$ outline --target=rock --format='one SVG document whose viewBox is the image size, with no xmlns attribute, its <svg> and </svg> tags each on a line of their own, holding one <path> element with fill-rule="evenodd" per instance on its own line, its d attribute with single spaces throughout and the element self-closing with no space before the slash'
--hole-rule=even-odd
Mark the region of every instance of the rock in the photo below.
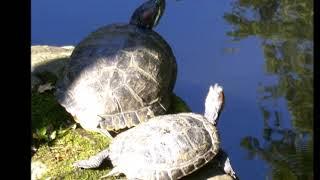
<svg viewBox="0 0 320 180">
<path fill-rule="evenodd" d="M 32 46 L 31 49 L 31 83 L 32 89 L 41 83 L 41 81 L 37 75 L 38 74 L 44 72 L 49 72 L 55 75 L 59 78 L 61 75 L 66 63 L 74 48 L 73 46 L 63 46 L 59 47 L 55 46 L 49 46 L 45 45 L 41 46 L 36 45 L 38 46 Z"/>
<path fill-rule="evenodd" d="M 63 46 L 59 47 L 55 46 L 45 46 L 47 45 L 40 46 L 36 45 L 38 46 L 32 46 L 31 49 L 31 63 L 32 69 L 33 69 L 40 65 L 46 64 L 50 62 L 55 61 L 55 59 L 68 58 L 71 54 L 74 48 L 73 46 Z"/>
<path fill-rule="evenodd" d="M 31 88 L 34 89 L 35 87 L 36 86 L 40 84 L 41 84 L 42 81 L 36 76 L 32 74 L 31 77 Z"/>
<path fill-rule="evenodd" d="M 68 135 L 56 139 L 56 143 L 49 146 L 45 144 L 41 145 L 38 150 L 33 153 L 31 167 L 32 179 L 39 179 L 54 178 L 62 179 L 66 178 L 75 179 L 97 179 L 109 171 L 111 167 L 106 167 L 95 171 L 89 170 L 79 170 L 70 168 L 72 163 L 77 160 L 86 158 L 98 152 L 107 145 L 105 138 L 98 134 L 92 133 L 79 129 L 72 130 Z M 62 113 L 56 109 L 44 110 L 43 109 L 43 114 L 39 114 L 42 110 L 38 108 L 43 106 L 53 108 L 57 106 L 41 105 L 40 103 L 44 95 L 39 93 L 51 89 L 54 84 L 50 84 L 53 82 L 45 82 L 41 76 L 40 73 L 47 72 L 51 73 L 57 77 L 55 78 L 60 78 L 64 68 L 74 48 L 73 46 L 64 46 L 60 47 L 54 46 L 45 46 L 31 46 L 31 58 L 32 88 L 37 87 L 40 92 L 34 92 L 35 94 L 32 99 L 33 107 L 37 108 L 35 111 L 37 116 L 45 121 L 52 119 L 49 113 L 54 111 L 54 114 L 62 114 L 61 118 L 63 121 L 70 118 L 67 116 L 62 116 L 65 113 Z M 233 180 L 233 178 L 226 174 L 218 167 L 217 162 L 213 160 L 204 167 L 188 176 L 183 178 L 185 180 Z M 173 104 L 168 113 L 188 112 L 190 109 L 182 99 L 173 94 L 172 99 Z M 47 103 L 53 102 L 52 95 L 48 94 L 46 99 L 42 100 Z M 64 129 L 58 128 L 57 132 Z M 41 122 L 42 124 L 46 124 L 45 122 Z M 37 119 L 32 119 L 33 121 Z"/>
<path fill-rule="evenodd" d="M 224 174 L 222 175 L 217 175 L 209 178 L 206 180 L 233 180 L 233 178 L 228 175 Z"/>
<path fill-rule="evenodd" d="M 224 173 L 224 171 L 218 166 L 218 162 L 213 159 L 213 160 L 206 165 L 200 169 L 184 178 L 182 179 L 185 180 L 233 180 L 235 179 Z"/>
<path fill-rule="evenodd" d="M 44 91 L 50 90 L 54 88 L 50 82 L 39 86 L 38 88 L 38 92 L 41 93 L 46 92 Z"/>
<path fill-rule="evenodd" d="M 36 162 L 32 162 L 31 165 L 31 179 L 34 180 L 41 179 L 42 175 L 47 171 L 47 169 L 46 165 L 39 161 L 34 161 Z"/>
</svg>

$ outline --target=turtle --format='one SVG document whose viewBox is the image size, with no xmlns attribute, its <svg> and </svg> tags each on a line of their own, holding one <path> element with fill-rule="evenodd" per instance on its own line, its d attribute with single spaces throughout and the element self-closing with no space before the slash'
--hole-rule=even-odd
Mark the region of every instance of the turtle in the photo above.
<svg viewBox="0 0 320 180">
<path fill-rule="evenodd" d="M 73 163 L 74 168 L 90 169 L 100 167 L 103 161 L 109 159 L 114 168 L 104 177 L 115 176 L 123 174 L 129 179 L 158 180 L 172 180 L 179 179 L 190 174 L 203 166 L 212 160 L 220 151 L 224 152 L 220 146 L 220 139 L 217 127 L 217 120 L 220 113 L 223 108 L 224 100 L 224 95 L 222 87 L 216 83 L 215 86 L 211 85 L 205 102 L 205 111 L 204 115 L 188 112 L 173 114 L 169 114 L 157 116 L 126 131 L 121 133 L 115 137 L 107 148 L 86 160 L 80 160 Z M 234 178 L 237 179 L 229 160 L 228 156 L 220 156 L 221 162 L 221 169 Z"/>
<path fill-rule="evenodd" d="M 110 132 L 118 132 L 124 129 L 133 127 L 155 116 L 165 114 L 169 108 L 171 103 L 170 97 L 173 93 L 174 88 L 177 76 L 177 65 L 175 57 L 170 46 L 162 36 L 152 29 L 158 24 L 165 8 L 165 0 L 149 0 L 136 9 L 133 14 L 129 23 L 115 23 L 104 26 L 91 33 L 78 44 L 73 51 L 63 73 L 62 78 L 58 81 L 55 94 L 59 103 L 65 108 L 85 130 L 99 132 L 111 138 Z"/>
</svg>

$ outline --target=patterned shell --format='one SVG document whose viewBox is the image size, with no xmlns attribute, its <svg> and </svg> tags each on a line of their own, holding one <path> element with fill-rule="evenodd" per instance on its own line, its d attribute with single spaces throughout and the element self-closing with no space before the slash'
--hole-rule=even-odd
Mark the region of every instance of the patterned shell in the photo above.
<svg viewBox="0 0 320 180">
<path fill-rule="evenodd" d="M 110 146 L 109 156 L 112 163 L 119 171 L 124 173 L 128 179 L 178 179 L 191 173 L 203 166 L 212 159 L 217 153 L 220 145 L 218 131 L 204 116 L 192 113 L 181 113 L 174 115 L 166 115 L 153 118 L 147 122 L 120 134 L 113 140 Z"/>
<path fill-rule="evenodd" d="M 70 61 L 65 70 L 63 79 L 58 83 L 56 94 L 57 98 L 60 103 L 68 112 L 72 114 L 82 127 L 88 130 L 94 130 L 99 125 L 102 116 L 104 120 L 102 125 L 104 129 L 111 130 L 116 130 L 134 126 L 156 115 L 164 114 L 170 105 L 170 95 L 175 85 L 177 71 L 177 67 L 174 55 L 170 47 L 160 35 L 152 30 L 144 29 L 139 28 L 133 25 L 123 24 L 113 24 L 101 28 L 91 34 L 77 45 L 71 56 Z"/>
</svg>

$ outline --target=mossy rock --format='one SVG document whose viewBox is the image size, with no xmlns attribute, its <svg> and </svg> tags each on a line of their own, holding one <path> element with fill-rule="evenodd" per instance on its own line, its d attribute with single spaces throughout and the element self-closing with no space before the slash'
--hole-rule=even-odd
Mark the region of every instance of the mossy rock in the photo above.
<svg viewBox="0 0 320 180">
<path fill-rule="evenodd" d="M 42 174 L 41 179 L 53 178 L 54 179 L 97 179 L 110 171 L 110 168 L 102 168 L 98 170 L 86 170 L 76 169 L 72 167 L 72 163 L 73 163 L 77 160 L 87 158 L 91 155 L 107 147 L 109 143 L 109 139 L 99 134 L 85 131 L 81 128 L 71 130 L 65 135 L 61 138 L 56 138 L 53 143 L 47 144 L 43 144 L 34 155 L 32 158 L 32 162 L 41 162 L 47 167 L 45 172 Z"/>
<path fill-rule="evenodd" d="M 57 77 L 59 78 L 59 77 L 62 73 L 67 62 L 74 48 L 73 46 L 63 46 L 59 47 L 53 46 L 48 46 L 45 45 L 41 46 L 32 46 L 31 49 L 31 86 L 33 90 L 37 85 L 38 85 L 42 83 L 42 82 L 37 75 L 39 73 L 48 73 L 53 74 Z"/>
<path fill-rule="evenodd" d="M 104 149 L 108 147 L 110 140 L 98 133 L 86 131 L 80 127 L 76 128 L 72 119 L 71 115 L 66 112 L 63 107 L 58 104 L 53 95 L 53 91 L 42 93 L 32 92 L 32 129 L 33 133 L 46 129 L 45 138 L 41 139 L 33 139 L 37 142 L 39 141 L 42 143 L 38 143 L 37 150 L 32 157 L 32 179 L 98 179 L 110 171 L 112 166 L 106 162 L 100 169 L 85 169 L 85 170 L 73 168 L 72 165 L 75 161 L 82 159 L 86 159 Z M 230 180 L 232 179 L 217 168 L 217 163 L 213 161 L 199 171 L 185 178 L 189 180 L 202 179 Z M 188 112 L 190 110 L 183 100 L 177 96 L 173 94 L 172 99 L 173 104 L 169 113 Z M 53 132 L 57 134 L 55 138 L 50 138 Z M 119 179 L 119 177 L 110 177 L 107 179 Z M 124 179 L 124 177 L 120 177 L 120 179 Z"/>
<path fill-rule="evenodd" d="M 41 179 L 53 178 L 54 179 L 98 179 L 109 172 L 111 165 L 94 170 L 86 170 L 76 169 L 72 167 L 72 163 L 76 161 L 76 160 L 85 159 L 108 147 L 109 139 L 95 132 L 87 132 L 80 127 L 78 128 L 74 128 L 73 124 L 72 116 L 65 111 L 63 107 L 61 107 L 55 99 L 52 91 L 40 93 L 34 91 L 32 94 L 32 119 L 33 145 L 37 149 L 32 158 L 33 166 L 37 166 L 37 163 L 41 163 L 46 168 L 42 168 Z M 181 98 L 173 95 L 173 104 L 170 110 L 171 113 L 175 113 L 175 111 L 182 112 L 186 112 L 190 110 Z M 36 168 L 33 168 L 33 175 L 38 174 Z"/>
<path fill-rule="evenodd" d="M 42 64 L 32 63 L 35 64 L 32 75 L 37 79 L 37 85 L 35 83 L 31 93 L 32 105 L 32 147 L 34 151 L 32 155 L 32 179 L 45 179 L 49 178 L 56 179 L 98 179 L 110 171 L 110 165 L 96 170 L 86 170 L 76 169 L 71 166 L 73 162 L 80 159 L 85 159 L 105 148 L 108 147 L 109 139 L 95 132 L 88 132 L 82 129 L 81 127 L 75 128 L 76 126 L 72 116 L 57 102 L 54 96 L 54 88 L 41 93 L 38 92 L 39 85 L 51 83 L 53 88 L 60 77 L 57 74 L 63 70 L 62 62 L 62 58 L 51 54 L 48 64 L 44 63 L 46 61 L 42 58 L 41 60 Z M 169 111 L 170 113 L 181 112 L 186 112 L 190 110 L 181 98 L 173 94 L 172 99 L 173 104 Z M 56 47 L 51 50 L 49 46 L 44 46 L 46 53 L 53 51 L 59 53 L 60 51 Z M 54 57 L 60 66 L 57 66 Z M 40 50 L 36 51 L 38 53 L 44 51 Z M 36 56 L 45 57 L 38 54 Z M 64 61 L 69 60 L 66 57 Z M 41 46 L 37 46 L 37 48 L 41 48 Z M 61 51 L 65 54 L 65 50 Z M 49 69 L 53 66 L 53 70 Z"/>
<path fill-rule="evenodd" d="M 167 113 L 168 114 L 173 114 L 183 112 L 191 112 L 191 110 L 185 102 L 185 101 L 180 98 L 180 97 L 174 94 L 171 97 L 171 105 Z"/>
<path fill-rule="evenodd" d="M 31 94 L 32 100 L 32 147 L 34 151 L 32 155 L 32 179 L 98 179 L 110 171 L 111 165 L 107 164 L 98 169 L 87 169 L 85 170 L 73 168 L 71 164 L 78 160 L 85 159 L 108 147 L 110 140 L 98 133 L 86 131 L 76 125 L 72 117 L 56 100 L 54 96 L 54 88 L 40 93 L 36 90 L 41 84 L 50 83 L 54 86 L 58 78 L 62 78 L 56 73 L 62 71 L 63 66 L 52 66 L 56 68 L 52 71 L 48 70 L 39 71 L 35 70 L 32 75 L 37 78 L 37 84 L 35 84 Z M 175 95 L 172 95 L 172 104 L 167 114 L 183 112 L 190 112 L 190 109 L 182 99 Z M 207 171 L 215 173 L 210 179 L 226 179 L 218 177 L 225 177 L 221 171 L 211 170 L 210 166 L 217 167 L 213 162 L 208 165 Z M 199 179 L 199 177 L 205 175 L 204 179 L 208 179 L 208 173 L 201 173 L 187 177 L 187 179 Z M 46 63 L 42 63 L 41 67 L 49 68 Z M 55 61 L 51 59 L 48 64 L 55 64 Z M 60 57 L 55 60 L 63 64 Z M 61 52 L 55 46 L 53 51 Z M 110 179 L 120 179 L 112 176 Z M 43 46 L 47 49 L 51 47 Z M 66 57 L 64 61 L 69 60 Z M 41 49 L 41 46 L 36 47 Z M 49 57 L 55 57 L 54 55 Z"/>
</svg>

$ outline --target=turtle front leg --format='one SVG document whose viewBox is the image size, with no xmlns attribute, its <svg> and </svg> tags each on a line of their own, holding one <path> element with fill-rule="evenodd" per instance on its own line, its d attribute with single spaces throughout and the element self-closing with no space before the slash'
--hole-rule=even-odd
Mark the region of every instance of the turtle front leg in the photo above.
<svg viewBox="0 0 320 180">
<path fill-rule="evenodd" d="M 109 149 L 106 149 L 102 151 L 86 160 L 84 160 L 76 161 L 73 165 L 74 167 L 87 169 L 96 168 L 100 167 L 100 166 L 105 159 L 108 158 L 109 154 Z"/>
</svg>

